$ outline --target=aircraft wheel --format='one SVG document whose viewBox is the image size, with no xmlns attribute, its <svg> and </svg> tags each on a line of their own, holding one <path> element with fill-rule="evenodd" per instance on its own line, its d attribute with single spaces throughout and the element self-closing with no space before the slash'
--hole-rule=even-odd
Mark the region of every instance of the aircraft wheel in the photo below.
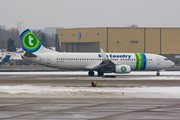
<svg viewBox="0 0 180 120">
<path fill-rule="evenodd" d="M 156 74 L 158 76 L 160 76 L 159 70 Z"/>
<path fill-rule="evenodd" d="M 99 71 L 98 72 L 98 76 L 103 76 L 104 74 L 105 73 L 101 70 Z"/>
<path fill-rule="evenodd" d="M 96 87 L 97 86 L 97 82 L 96 81 L 92 81 L 92 87 Z"/>
<path fill-rule="evenodd" d="M 88 74 L 90 76 L 94 76 L 94 71 L 89 71 Z"/>
</svg>

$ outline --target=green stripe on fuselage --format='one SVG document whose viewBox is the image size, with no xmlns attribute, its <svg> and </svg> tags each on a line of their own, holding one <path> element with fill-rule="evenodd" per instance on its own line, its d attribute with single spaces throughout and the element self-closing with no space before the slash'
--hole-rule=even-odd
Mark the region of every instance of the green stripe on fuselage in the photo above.
<svg viewBox="0 0 180 120">
<path fill-rule="evenodd" d="M 141 59 L 142 59 L 140 53 L 137 53 L 138 57 L 138 61 L 137 59 L 138 63 L 138 67 L 137 70 L 140 70 L 142 62 Z"/>
<path fill-rule="evenodd" d="M 138 70 L 139 62 L 138 53 L 135 53 L 136 59 L 136 66 L 135 70 Z"/>
</svg>

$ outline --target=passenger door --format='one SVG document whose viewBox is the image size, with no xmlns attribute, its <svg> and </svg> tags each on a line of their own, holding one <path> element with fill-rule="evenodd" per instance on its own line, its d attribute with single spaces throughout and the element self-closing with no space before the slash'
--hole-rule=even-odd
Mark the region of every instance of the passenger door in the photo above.
<svg viewBox="0 0 180 120">
<path fill-rule="evenodd" d="M 157 65 L 160 65 L 161 64 L 160 57 L 157 57 Z"/>
</svg>

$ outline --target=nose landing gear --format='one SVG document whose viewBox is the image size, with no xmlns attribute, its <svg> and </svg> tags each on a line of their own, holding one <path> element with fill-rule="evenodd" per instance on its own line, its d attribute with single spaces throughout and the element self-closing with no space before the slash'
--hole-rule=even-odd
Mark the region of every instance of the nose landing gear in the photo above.
<svg viewBox="0 0 180 120">
<path fill-rule="evenodd" d="M 158 76 L 160 76 L 159 69 L 156 74 Z"/>
</svg>

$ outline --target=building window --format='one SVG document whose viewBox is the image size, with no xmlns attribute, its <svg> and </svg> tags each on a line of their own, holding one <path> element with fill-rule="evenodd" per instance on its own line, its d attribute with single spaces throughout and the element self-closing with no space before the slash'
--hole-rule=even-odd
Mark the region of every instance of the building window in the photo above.
<svg viewBox="0 0 180 120">
<path fill-rule="evenodd" d="M 116 42 L 119 43 L 119 41 Z"/>
<path fill-rule="evenodd" d="M 78 39 L 81 39 L 81 32 L 78 32 Z"/>
<path fill-rule="evenodd" d="M 177 59 L 175 62 L 176 65 L 180 63 L 179 62 Z"/>
<path fill-rule="evenodd" d="M 63 36 L 63 34 L 60 35 Z"/>
<path fill-rule="evenodd" d="M 96 34 L 99 35 L 99 33 Z"/>
<path fill-rule="evenodd" d="M 74 34 L 71 35 L 74 36 Z"/>
<path fill-rule="evenodd" d="M 138 41 L 130 41 L 131 44 L 138 44 Z"/>
</svg>

